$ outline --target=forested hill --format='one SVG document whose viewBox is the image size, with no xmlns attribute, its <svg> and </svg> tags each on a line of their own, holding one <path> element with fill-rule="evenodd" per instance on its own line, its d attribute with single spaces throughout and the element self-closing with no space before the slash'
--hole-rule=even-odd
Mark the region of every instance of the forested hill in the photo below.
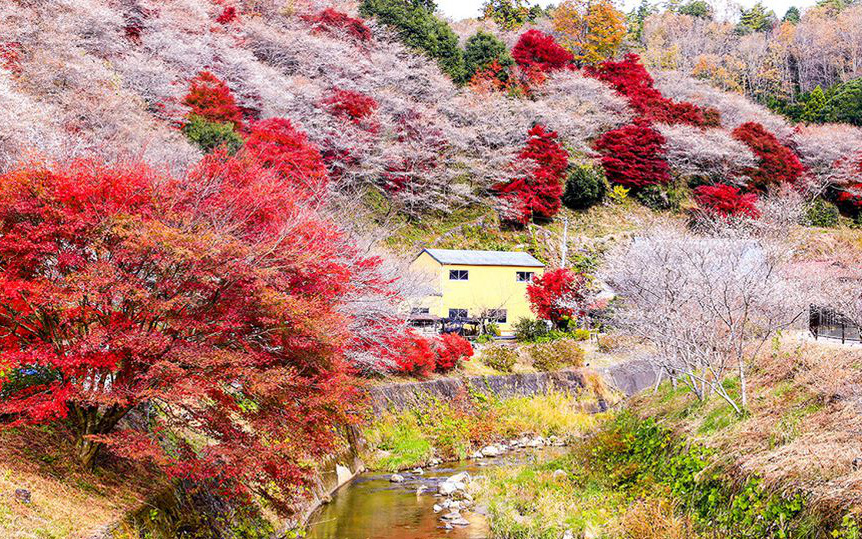
<svg viewBox="0 0 862 539">
<path fill-rule="evenodd" d="M 707 73 L 701 68 L 711 56 L 709 38 L 678 34 L 683 29 L 702 34 L 714 27 L 737 39 L 728 23 L 706 22 L 711 13 L 697 15 L 694 4 L 659 14 L 641 10 L 628 20 L 607 1 L 586 7 L 569 1 L 552 12 L 519 10 L 504 1 L 489 4 L 487 18 L 450 24 L 432 14 L 430 3 L 381 0 L 334 6 L 323 3 L 149 1 L 8 3 L 2 7 L 0 88 L 4 104 L 0 132 L 2 167 L 7 170 L 20 161 L 79 158 L 138 159 L 181 175 L 206 152 L 222 144 L 236 151 L 256 120 L 284 117 L 308 136 L 321 152 L 331 179 L 330 190 L 354 201 L 378 194 L 398 212 L 419 216 L 481 201 L 501 210 L 505 221 L 517 223 L 553 217 L 560 205 L 561 181 L 575 173 L 583 184 L 568 197 L 573 208 L 588 206 L 601 196 L 599 163 L 610 182 L 662 200 L 677 198 L 676 181 L 703 186 L 701 199 L 741 200 L 743 190 L 762 192 L 770 185 L 803 179 L 813 192 L 826 195 L 852 214 L 857 198 L 860 131 L 846 126 L 795 126 L 737 93 L 721 91 L 685 73 L 758 96 L 762 82 L 731 84 L 706 74 L 724 73 L 719 65 Z M 768 48 L 786 24 L 762 25 L 738 40 L 765 40 Z M 795 26 L 798 40 L 818 16 L 815 9 Z M 751 73 L 773 73 L 759 64 L 750 67 Z M 804 91 L 812 84 L 806 79 L 794 84 Z M 853 5 L 841 13 L 845 19 L 857 11 Z"/>
<path fill-rule="evenodd" d="M 308 0 L 45 0 L 0 1 L 0 486 L 13 493 L 23 476 L 52 504 L 16 505 L 15 527 L 56 518 L 74 532 L 119 518 L 172 479 L 247 501 L 256 497 L 279 513 L 314 483 L 312 465 L 344 446 L 338 429 L 365 416 L 362 387 L 370 378 L 449 372 L 474 349 L 462 336 L 422 336 L 407 327 L 411 301 L 424 297 L 430 289 L 406 269 L 405 255 L 423 247 L 530 250 L 549 272 L 530 284 L 534 313 L 562 327 L 589 309 L 604 309 L 589 288 L 603 262 L 601 249 L 581 249 L 581 236 L 612 244 L 624 226 L 657 217 L 673 226 L 639 247 L 677 245 L 685 253 L 648 261 L 651 268 L 683 267 L 700 248 L 703 260 L 726 283 L 749 266 L 719 252 L 776 236 L 804 261 L 830 268 L 856 268 L 856 230 L 817 245 L 815 235 L 797 232 L 800 225 L 859 225 L 862 206 L 862 131 L 839 103 L 854 84 L 853 32 L 814 30 L 834 12 L 835 28 L 850 28 L 857 6 L 827 4 L 780 21 L 757 9 L 725 24 L 700 0 L 657 11 L 647 5 L 626 16 L 610 0 L 567 1 L 548 11 L 505 0 L 490 0 L 483 19 L 445 21 L 431 0 L 363 0 L 360 4 Z M 702 314 L 716 282 L 687 280 L 690 320 L 713 320 Z M 819 65 L 801 45 L 807 34 L 834 44 Z M 746 242 L 701 242 L 710 224 Z M 646 304 L 638 312 L 660 331 L 667 312 Z M 676 346 L 717 359 L 710 341 Z M 80 522 L 97 497 L 105 502 L 91 522 Z M 815 238 L 804 250 L 785 241 L 790 235 Z M 548 246 L 569 239 L 564 263 Z M 771 51 L 794 35 L 783 63 Z M 769 300 L 786 295 L 758 288 Z"/>
</svg>

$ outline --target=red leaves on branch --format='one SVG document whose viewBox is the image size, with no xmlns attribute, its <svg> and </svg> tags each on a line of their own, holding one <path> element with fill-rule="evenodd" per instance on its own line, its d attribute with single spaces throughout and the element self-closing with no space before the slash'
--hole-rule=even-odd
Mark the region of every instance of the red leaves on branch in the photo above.
<svg viewBox="0 0 862 539">
<path fill-rule="evenodd" d="M 370 40 L 372 36 L 370 29 L 364 23 L 361 19 L 354 18 L 344 13 L 331 8 L 328 8 L 315 15 L 307 15 L 302 18 L 312 24 L 314 29 L 318 31 L 325 31 L 330 33 L 345 32 L 358 41 L 366 42 Z"/>
<path fill-rule="evenodd" d="M 671 180 L 668 163 L 663 159 L 665 138 L 646 121 L 639 119 L 632 124 L 607 132 L 595 142 L 594 147 L 602 156 L 602 164 L 609 181 L 632 188 L 640 188 L 650 185 L 667 183 Z"/>
<path fill-rule="evenodd" d="M 432 373 L 436 366 L 436 356 L 431 340 L 418 334 L 412 330 L 408 331 L 394 339 L 391 345 L 398 371 L 405 374 L 426 377 Z"/>
<path fill-rule="evenodd" d="M 437 346 L 436 371 L 443 372 L 453 369 L 461 361 L 466 361 L 473 356 L 474 352 L 472 345 L 466 339 L 455 333 L 446 333 L 440 337 Z"/>
<path fill-rule="evenodd" d="M 190 114 L 200 116 L 212 122 L 223 123 L 231 123 L 239 130 L 242 126 L 242 113 L 235 100 L 228 86 L 209 71 L 203 71 L 192 80 L 189 91 L 182 103 L 191 108 Z"/>
<path fill-rule="evenodd" d="M 835 201 L 846 208 L 852 211 L 857 211 L 862 208 L 862 154 L 858 154 L 852 157 L 838 159 L 833 165 L 833 173 L 836 178 L 833 188 L 835 192 Z"/>
<path fill-rule="evenodd" d="M 747 216 L 756 219 L 759 215 L 756 205 L 758 198 L 755 193 L 745 193 L 736 187 L 724 184 L 698 186 L 694 191 L 694 198 L 701 210 L 707 213 L 723 216 Z"/>
<path fill-rule="evenodd" d="M 588 75 L 611 84 L 617 92 L 627 98 L 631 106 L 643 117 L 654 122 L 672 124 L 687 124 L 697 126 L 720 126 L 720 113 L 714 108 L 703 109 L 689 102 L 676 103 L 666 98 L 653 86 L 654 82 L 636 54 L 628 54 L 619 62 L 609 60 L 594 67 L 589 65 L 585 70 Z"/>
<path fill-rule="evenodd" d="M 251 124 L 250 134 L 242 150 L 243 155 L 253 158 L 263 166 L 272 169 L 278 173 L 288 187 L 319 195 L 325 191 L 328 183 L 328 174 L 317 148 L 308 141 L 306 135 L 295 129 L 287 119 L 279 118 L 270 118 Z"/>
<path fill-rule="evenodd" d="M 763 189 L 772 184 L 793 183 L 799 179 L 804 170 L 802 165 L 795 153 L 785 146 L 771 133 L 766 130 L 760 123 L 748 122 L 737 127 L 731 134 L 734 138 L 744 143 L 756 154 L 760 161 L 758 167 L 745 169 L 742 173 L 750 178 L 752 188 Z"/>
<path fill-rule="evenodd" d="M 549 320 L 558 326 L 570 319 L 583 316 L 585 312 L 588 293 L 586 278 L 581 274 L 565 268 L 555 269 L 535 278 L 527 287 L 527 293 L 531 309 L 540 319 Z"/>
<path fill-rule="evenodd" d="M 535 29 L 531 29 L 521 35 L 518 41 L 512 50 L 512 56 L 518 65 L 526 72 L 537 70 L 545 74 L 562 69 L 573 68 L 574 57 L 570 52 L 558 44 L 552 36 Z"/>
<path fill-rule="evenodd" d="M 360 92 L 340 89 L 334 89 L 331 94 L 322 102 L 327 106 L 333 115 L 344 118 L 356 124 L 360 124 L 365 119 L 369 117 L 378 108 L 378 104 L 376 100 Z"/>
<path fill-rule="evenodd" d="M 528 133 L 527 143 L 518 156 L 519 163 L 532 168 L 528 175 L 496 187 L 497 194 L 504 200 L 507 206 L 503 216 L 504 220 L 524 225 L 532 219 L 550 219 L 559 211 L 565 173 L 568 166 L 568 153 L 558 141 L 556 132 L 547 130 L 540 124 L 536 124 Z"/>
<path fill-rule="evenodd" d="M 16 75 L 21 75 L 22 69 L 20 62 L 22 46 L 19 42 L 0 42 L 0 67 L 8 70 Z"/>
<path fill-rule="evenodd" d="M 232 6 L 226 6 L 216 19 L 216 22 L 220 24 L 226 25 L 237 20 L 238 18 L 238 13 L 236 7 Z"/>
<path fill-rule="evenodd" d="M 434 371 L 445 372 L 457 366 L 459 361 L 466 361 L 473 356 L 474 351 L 471 344 L 464 338 L 454 333 L 443 334 L 436 339 L 431 339 L 418 334 L 414 330 L 409 330 L 392 340 L 391 345 L 399 373 L 423 377 L 427 377 Z"/>
</svg>

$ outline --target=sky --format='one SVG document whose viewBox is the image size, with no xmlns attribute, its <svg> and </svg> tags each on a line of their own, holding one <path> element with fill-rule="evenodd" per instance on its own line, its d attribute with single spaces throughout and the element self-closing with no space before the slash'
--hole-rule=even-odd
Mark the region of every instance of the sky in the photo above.
<svg viewBox="0 0 862 539">
<path fill-rule="evenodd" d="M 454 20 L 477 17 L 480 13 L 483 0 L 436 0 L 438 7 L 445 15 Z M 816 0 L 763 0 L 763 4 L 774 11 L 780 18 L 790 6 L 794 5 L 801 8 L 813 5 Z M 624 11 L 628 11 L 640 3 L 640 0 L 623 0 Z M 534 0 L 529 3 L 545 6 L 551 3 L 558 4 L 560 0 Z M 737 0 L 742 6 L 751 7 L 757 0 Z"/>
</svg>

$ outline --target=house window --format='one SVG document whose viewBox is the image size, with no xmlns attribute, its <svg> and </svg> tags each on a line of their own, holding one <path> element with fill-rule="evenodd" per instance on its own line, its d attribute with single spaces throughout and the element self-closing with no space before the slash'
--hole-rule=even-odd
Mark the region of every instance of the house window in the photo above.
<svg viewBox="0 0 862 539">
<path fill-rule="evenodd" d="M 507 323 L 507 309 L 493 309 L 488 312 L 488 320 L 494 323 L 503 324 Z"/>
<path fill-rule="evenodd" d="M 449 280 L 464 281 L 468 280 L 468 270 L 449 270 Z"/>
<path fill-rule="evenodd" d="M 419 307 L 415 308 L 411 308 L 411 314 L 414 315 L 430 314 L 430 308 L 426 307 Z"/>
<path fill-rule="evenodd" d="M 523 271 L 516 271 L 516 282 L 531 282 L 533 278 L 534 274 L 533 272 Z"/>
<path fill-rule="evenodd" d="M 468 313 L 467 309 L 449 309 L 448 313 L 450 319 L 466 319 Z"/>
</svg>

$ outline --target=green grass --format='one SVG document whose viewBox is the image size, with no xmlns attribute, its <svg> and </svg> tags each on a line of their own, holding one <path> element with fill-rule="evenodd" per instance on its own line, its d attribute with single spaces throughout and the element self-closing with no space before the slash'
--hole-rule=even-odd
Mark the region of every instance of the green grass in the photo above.
<svg viewBox="0 0 862 539">
<path fill-rule="evenodd" d="M 526 434 L 559 437 L 565 439 L 572 439 L 591 429 L 599 417 L 584 407 L 593 403 L 597 396 L 586 390 L 579 395 L 556 392 L 534 396 L 498 399 L 480 392 L 448 403 L 429 398 L 423 406 L 397 413 L 385 412 L 368 424 L 364 431 L 367 447 L 366 461 L 371 468 L 392 471 L 423 465 L 434 457 L 449 460 L 463 459 L 482 446 L 492 442 L 515 438 Z"/>
</svg>

